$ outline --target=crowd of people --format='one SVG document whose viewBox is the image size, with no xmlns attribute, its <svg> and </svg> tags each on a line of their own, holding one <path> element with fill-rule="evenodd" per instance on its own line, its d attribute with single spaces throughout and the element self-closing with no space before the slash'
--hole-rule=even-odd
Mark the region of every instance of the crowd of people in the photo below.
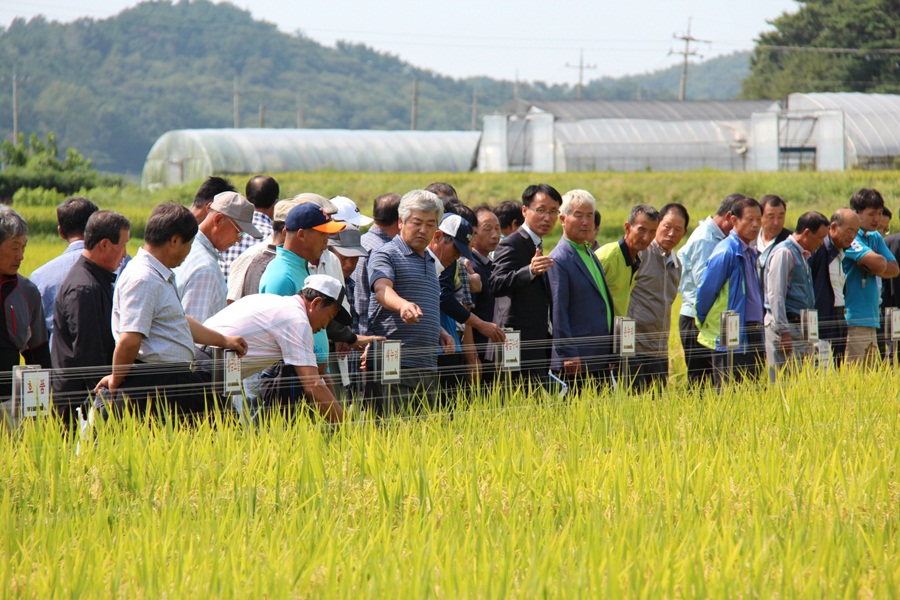
<svg viewBox="0 0 900 600">
<path fill-rule="evenodd" d="M 529 185 L 518 200 L 467 207 L 450 184 L 440 182 L 400 195 L 391 192 L 375 198 L 370 218 L 350 198 L 304 193 L 283 200 L 275 178 L 251 177 L 242 195 L 224 178 L 211 177 L 201 185 L 190 208 L 172 202 L 157 206 L 147 220 L 143 245 L 132 259 L 126 252 L 131 226 L 127 218 L 81 197 L 67 199 L 57 209 L 60 236 L 69 243 L 65 252 L 25 278 L 18 273 L 27 240 L 27 224 L 10 206 L 0 206 L 0 287 L 5 325 L 0 341 L 6 398 L 11 388 L 10 369 L 22 361 L 52 369 L 53 409 L 69 424 L 86 400 L 141 411 L 160 407 L 199 415 L 224 402 L 250 418 L 266 409 L 289 410 L 308 405 L 332 422 L 342 421 L 351 405 L 381 415 L 436 403 L 472 386 L 512 383 L 546 387 L 577 386 L 586 381 L 658 390 L 667 385 L 670 361 L 669 336 L 673 303 L 681 296 L 678 327 L 691 385 L 721 384 L 726 378 L 778 377 L 784 368 L 814 352 L 803 322 L 805 311 L 817 310 L 821 339 L 830 343 L 836 361 L 874 361 L 892 351 L 881 308 L 900 307 L 897 279 L 900 235 L 888 235 L 890 213 L 877 189 L 860 189 L 829 218 L 814 210 L 800 215 L 793 231 L 784 227 L 787 202 L 775 194 L 756 199 L 737 193 L 725 197 L 715 214 L 703 219 L 676 253 L 691 224 L 688 209 L 679 203 L 633 206 L 618 240 L 598 243 L 601 215 L 594 197 L 585 189 L 560 193 L 548 184 Z M 216 347 L 241 355 L 242 392 L 226 399 L 213 387 Z M 398 376 L 384 379 L 374 367 L 382 358 L 369 351 L 385 339 L 401 342 Z M 623 365 L 614 346 L 616 316 L 634 319 L 636 355 Z M 720 334 L 722 312 L 734 311 L 740 318 L 739 347 L 729 353 Z M 507 336 L 517 331 L 520 361 L 515 370 L 501 368 Z M 563 235 L 550 253 L 543 243 L 559 221 Z"/>
</svg>

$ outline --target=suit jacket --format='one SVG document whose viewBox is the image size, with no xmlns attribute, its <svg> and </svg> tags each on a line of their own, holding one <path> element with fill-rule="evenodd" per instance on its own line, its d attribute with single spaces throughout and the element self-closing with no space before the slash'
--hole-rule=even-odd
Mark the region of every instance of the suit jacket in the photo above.
<svg viewBox="0 0 900 600">
<path fill-rule="evenodd" d="M 552 311 L 553 339 L 551 359 L 551 370 L 562 370 L 564 360 L 580 357 L 583 368 L 592 373 L 608 369 L 612 353 L 612 337 L 609 324 L 613 314 L 612 294 L 606 286 L 606 279 L 599 261 L 593 253 L 589 253 L 590 259 L 594 261 L 600 271 L 602 282 L 605 287 L 609 305 L 605 301 L 600 289 L 583 260 L 569 242 L 562 238 L 550 255 L 555 261 L 548 273 L 552 295 Z"/>
<path fill-rule="evenodd" d="M 545 275 L 531 276 L 530 262 L 537 248 L 526 231 L 520 228 L 502 240 L 494 254 L 494 268 L 490 278 L 490 289 L 494 296 L 499 298 L 506 297 L 510 302 L 498 302 L 501 312 L 497 323 L 502 327 L 507 327 L 520 331 L 522 342 L 546 342 L 550 336 L 548 325 L 551 297 L 548 280 Z M 549 344 L 523 344 L 521 355 L 523 365 L 527 370 L 548 372 Z"/>
</svg>

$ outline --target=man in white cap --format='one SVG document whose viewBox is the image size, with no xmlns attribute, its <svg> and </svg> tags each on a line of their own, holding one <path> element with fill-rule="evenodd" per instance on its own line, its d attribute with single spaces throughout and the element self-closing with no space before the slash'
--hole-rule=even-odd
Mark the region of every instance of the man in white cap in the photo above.
<svg viewBox="0 0 900 600">
<path fill-rule="evenodd" d="M 336 196 L 329 201 L 333 204 L 338 211 L 331 216 L 337 221 L 345 222 L 359 228 L 367 227 L 373 223 L 373 219 L 362 214 L 355 202 L 349 198 L 342 196 Z"/>
<path fill-rule="evenodd" d="M 245 235 L 260 239 L 262 235 L 252 222 L 254 207 L 246 198 L 235 192 L 224 192 L 215 196 L 207 215 L 201 223 L 190 252 L 180 267 L 173 270 L 179 294 L 185 313 L 201 322 L 226 307 L 227 287 L 225 278 L 219 266 L 220 251 L 227 249 Z"/>
<path fill-rule="evenodd" d="M 319 412 L 332 423 L 343 420 L 343 411 L 319 373 L 314 348 L 313 334 L 324 329 L 332 319 L 348 325 L 351 317 L 343 306 L 344 289 L 336 279 L 326 275 L 310 275 L 305 280 L 303 287 L 298 294 L 289 296 L 262 293 L 240 299 L 206 321 L 205 326 L 224 335 L 239 336 L 246 340 L 249 348 L 241 363 L 242 377 L 246 378 L 281 360 L 285 365 L 274 384 L 274 395 L 282 406 L 289 406 L 303 394 L 312 401 Z"/>
</svg>

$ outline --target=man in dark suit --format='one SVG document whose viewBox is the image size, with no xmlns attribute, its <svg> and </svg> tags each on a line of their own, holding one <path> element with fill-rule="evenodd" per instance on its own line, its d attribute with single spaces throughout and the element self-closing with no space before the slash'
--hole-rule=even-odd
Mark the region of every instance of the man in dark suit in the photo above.
<svg viewBox="0 0 900 600">
<path fill-rule="evenodd" d="M 591 250 L 594 228 L 595 198 L 585 190 L 572 190 L 563 196 L 560 219 L 563 227 L 564 237 L 550 254 L 549 258 L 553 259 L 553 267 L 548 273 L 552 296 L 553 341 L 550 368 L 565 380 L 574 381 L 586 376 L 602 379 L 608 378 L 614 361 L 612 343 L 613 301 L 599 261 Z"/>
<path fill-rule="evenodd" d="M 540 380 L 546 377 L 549 369 L 549 348 L 550 330 L 549 326 L 551 297 L 547 273 L 553 266 L 553 259 L 543 255 L 542 238 L 552 230 L 557 220 L 562 199 L 558 191 L 546 184 L 530 185 L 522 194 L 524 225 L 501 241 L 494 255 L 494 269 L 490 277 L 490 288 L 495 297 L 508 297 L 508 303 L 499 303 L 505 310 L 494 319 L 500 325 L 521 332 L 521 354 L 522 374 Z"/>
</svg>

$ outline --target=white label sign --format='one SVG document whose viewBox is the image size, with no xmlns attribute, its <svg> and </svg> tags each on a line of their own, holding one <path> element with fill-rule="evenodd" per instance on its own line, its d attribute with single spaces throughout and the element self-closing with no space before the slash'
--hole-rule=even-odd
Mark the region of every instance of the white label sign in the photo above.
<svg viewBox="0 0 900 600">
<path fill-rule="evenodd" d="M 241 359 L 236 352 L 227 349 L 224 353 L 224 372 L 223 376 L 225 394 L 241 394 L 242 390 L 241 363 Z"/>
<path fill-rule="evenodd" d="M 891 314 L 891 332 L 890 337 L 892 341 L 900 340 L 900 309 L 895 308 Z"/>
<path fill-rule="evenodd" d="M 382 348 L 382 382 L 399 381 L 401 368 L 400 364 L 401 350 L 401 341 L 384 341 Z"/>
<path fill-rule="evenodd" d="M 724 346 L 726 349 L 733 350 L 740 348 L 740 315 L 732 311 L 726 311 L 722 316 L 724 323 L 725 341 Z"/>
<path fill-rule="evenodd" d="M 815 342 L 819 340 L 818 314 L 816 310 L 810 309 L 802 311 L 802 318 L 806 340 L 810 342 Z"/>
<path fill-rule="evenodd" d="M 814 346 L 817 364 L 824 370 L 828 370 L 832 361 L 832 355 L 831 342 L 824 340 L 817 341 Z"/>
<path fill-rule="evenodd" d="M 501 368 L 512 371 L 518 371 L 521 367 L 521 339 L 520 332 L 516 331 L 506 332 L 506 339 L 503 345 L 503 364 Z"/>
<path fill-rule="evenodd" d="M 50 409 L 50 372 L 35 366 L 19 366 L 13 368 L 14 385 L 20 393 L 21 403 L 21 417 L 27 417 L 46 416 Z"/>
<path fill-rule="evenodd" d="M 634 320 L 629 318 L 621 318 L 619 322 L 619 352 L 620 356 L 635 356 L 636 324 Z"/>
</svg>

